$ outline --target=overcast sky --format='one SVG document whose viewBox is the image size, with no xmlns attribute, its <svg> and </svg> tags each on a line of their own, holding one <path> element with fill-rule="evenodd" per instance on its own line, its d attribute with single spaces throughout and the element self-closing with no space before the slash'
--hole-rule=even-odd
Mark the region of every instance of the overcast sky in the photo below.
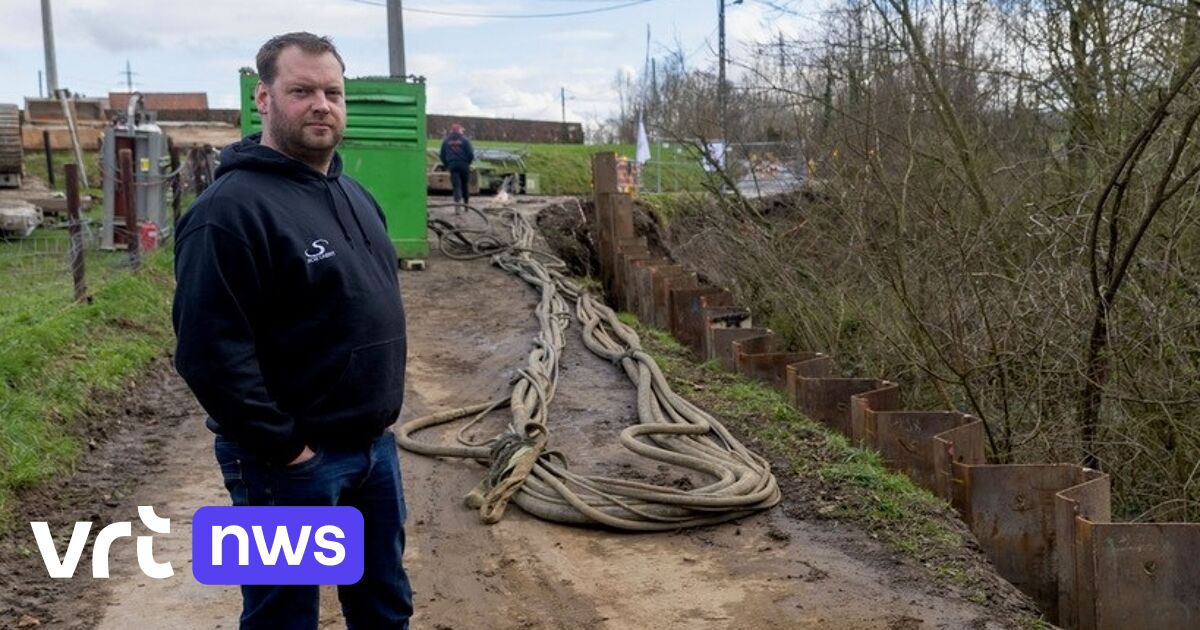
<svg viewBox="0 0 1200 630">
<path fill-rule="evenodd" d="M 683 48 L 692 66 L 715 66 L 717 0 L 652 0 L 616 10 L 577 16 L 528 19 L 431 15 L 407 10 L 427 9 L 460 13 L 522 15 L 575 11 L 627 4 L 630 0 L 509 0 L 502 2 L 475 0 L 404 0 L 408 72 L 427 77 L 429 113 L 560 120 L 559 86 L 567 88 L 567 120 L 580 121 L 606 117 L 614 109 L 613 80 L 620 68 L 639 74 L 643 66 L 647 24 L 652 31 L 651 55 L 663 55 L 667 48 Z M 382 0 L 214 0 L 167 2 L 131 2 L 127 0 L 52 0 L 60 86 L 95 97 L 125 89 L 124 64 L 131 63 L 135 89 L 143 91 L 207 91 L 211 107 L 237 107 L 237 69 L 252 65 L 256 49 L 271 35 L 296 29 L 331 35 L 346 60 L 348 76 L 387 75 L 386 12 Z M 0 102 L 23 103 L 24 97 L 38 95 L 38 71 L 44 68 L 40 0 L 0 0 Z M 761 0 L 746 0 L 745 4 L 728 6 L 727 30 L 733 55 L 754 40 L 775 38 L 779 28 L 793 34 L 801 21 L 780 15 Z"/>
</svg>

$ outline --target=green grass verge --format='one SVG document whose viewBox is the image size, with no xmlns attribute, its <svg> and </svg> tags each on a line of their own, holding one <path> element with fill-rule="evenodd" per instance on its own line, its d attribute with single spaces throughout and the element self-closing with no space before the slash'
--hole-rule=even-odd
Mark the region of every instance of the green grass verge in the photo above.
<svg viewBox="0 0 1200 630">
<path fill-rule="evenodd" d="M 852 446 L 844 436 L 808 418 L 789 404 L 783 394 L 763 384 L 728 372 L 715 362 L 697 364 L 690 353 L 667 332 L 644 325 L 633 314 L 621 313 L 619 319 L 636 330 L 646 351 L 655 358 L 674 390 L 721 419 L 730 428 L 749 438 L 762 455 L 785 467 L 795 481 L 814 517 L 850 521 L 901 555 L 915 560 L 939 581 L 959 590 L 966 599 L 982 605 L 989 600 L 979 562 L 971 559 L 965 526 L 946 502 L 914 484 L 907 476 L 887 470 L 877 452 Z M 1037 628 L 1048 627 L 1034 615 L 1023 615 L 1014 620 L 1022 627 Z"/>
<path fill-rule="evenodd" d="M 171 347 L 170 305 L 173 288 L 171 252 L 166 247 L 146 257 L 142 269 L 136 273 L 115 266 L 122 254 L 92 256 L 88 262 L 92 302 L 76 304 L 71 301 L 71 284 L 65 266 L 57 273 L 29 275 L 23 291 L 5 291 L 5 299 L 0 301 L 0 528 L 6 527 L 15 493 L 69 470 L 82 451 L 77 435 L 78 421 L 87 413 L 99 411 L 104 394 L 116 392 Z M 26 255 L 21 242 L 0 243 L 0 271 L 17 256 Z"/>
<path fill-rule="evenodd" d="M 542 195 L 585 195 L 591 193 L 591 158 L 597 152 L 615 152 L 620 156 L 632 158 L 636 152 L 633 144 L 597 145 L 543 144 L 479 141 L 474 143 L 477 148 L 500 148 L 524 152 L 526 172 L 538 175 Z M 659 190 L 675 191 L 684 190 L 700 190 L 705 176 L 698 159 L 691 156 L 689 151 L 681 147 L 655 145 L 652 149 L 653 159 L 645 166 L 643 174 L 643 192 Z M 440 140 L 430 139 L 427 147 L 437 150 L 440 146 Z M 431 163 L 437 159 L 430 155 Z"/>
</svg>

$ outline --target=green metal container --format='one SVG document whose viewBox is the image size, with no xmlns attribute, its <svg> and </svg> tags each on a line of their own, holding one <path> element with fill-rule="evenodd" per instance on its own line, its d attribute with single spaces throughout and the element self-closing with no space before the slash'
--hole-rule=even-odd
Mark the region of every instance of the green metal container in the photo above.
<svg viewBox="0 0 1200 630">
<path fill-rule="evenodd" d="M 386 215 L 389 235 L 401 259 L 425 258 L 428 254 L 426 235 L 427 207 L 425 85 L 401 79 L 371 77 L 346 80 L 347 125 L 344 139 L 338 150 L 344 162 L 344 171 L 365 186 L 377 200 Z M 242 73 L 241 78 L 241 130 L 244 136 L 261 131 L 262 120 L 254 101 L 254 91 L 258 81 L 257 73 Z"/>
</svg>

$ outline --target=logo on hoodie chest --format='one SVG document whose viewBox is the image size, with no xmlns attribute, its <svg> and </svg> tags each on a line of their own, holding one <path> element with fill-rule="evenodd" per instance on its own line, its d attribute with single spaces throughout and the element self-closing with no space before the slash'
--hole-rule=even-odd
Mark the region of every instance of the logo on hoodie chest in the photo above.
<svg viewBox="0 0 1200 630">
<path fill-rule="evenodd" d="M 306 260 L 306 264 L 312 264 L 335 256 L 337 253 L 329 248 L 329 241 L 325 239 L 317 239 L 312 242 L 310 246 L 304 252 Z"/>
</svg>

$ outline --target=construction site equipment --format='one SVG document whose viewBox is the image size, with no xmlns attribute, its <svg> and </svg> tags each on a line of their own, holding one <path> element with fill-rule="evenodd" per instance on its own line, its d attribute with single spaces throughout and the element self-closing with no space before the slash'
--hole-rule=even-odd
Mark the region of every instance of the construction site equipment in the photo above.
<svg viewBox="0 0 1200 630">
<path fill-rule="evenodd" d="M 398 444 L 408 450 L 430 456 L 467 458 L 491 462 L 489 473 L 467 496 L 467 505 L 479 509 L 483 522 L 497 523 L 511 499 L 526 512 L 551 521 L 638 531 L 661 531 L 718 523 L 742 517 L 777 504 L 781 494 L 768 462 L 744 447 L 719 421 L 674 393 L 653 358 L 642 350 L 636 332 L 618 319 L 615 312 L 564 275 L 566 265 L 557 258 L 534 250 L 535 229 L 521 212 L 507 209 L 501 216 L 511 230 L 510 242 L 493 235 L 490 229 L 462 229 L 444 221 L 430 223 L 441 236 L 443 251 L 455 258 L 490 257 L 493 263 L 532 285 L 541 297 L 535 312 L 541 327 L 525 368 L 519 371 L 510 397 L 431 415 L 404 423 L 397 435 Z M 626 479 L 582 475 L 571 470 L 563 456 L 546 450 L 550 428 L 548 410 L 557 388 L 565 331 L 571 320 L 572 303 L 587 348 L 622 369 L 638 389 L 638 423 L 621 430 L 620 443 L 633 453 L 652 461 L 687 468 L 710 480 L 709 484 L 688 490 Z M 412 436 L 421 430 L 470 417 L 472 425 L 491 411 L 507 406 L 512 416 L 506 431 L 481 446 L 460 438 L 461 446 L 434 445 L 417 441 Z M 473 212 L 487 220 L 487 216 L 472 207 Z"/>
<path fill-rule="evenodd" d="M 475 161 L 472 165 L 469 183 L 470 194 L 495 194 L 503 190 L 511 194 L 528 194 L 535 195 L 540 193 L 539 176 L 528 172 L 524 160 L 526 153 L 521 150 L 515 150 L 495 148 L 477 148 L 475 152 Z M 449 174 L 439 162 L 438 150 L 431 147 L 428 151 L 430 166 L 427 176 L 428 190 L 432 193 L 449 194 L 453 191 Z"/>
<path fill-rule="evenodd" d="M 0 199 L 0 238 L 21 238 L 29 236 L 43 222 L 43 214 L 41 209 L 23 200 Z"/>
<path fill-rule="evenodd" d="M 440 194 L 450 194 L 454 191 L 449 171 L 441 163 L 435 163 L 427 173 L 427 189 L 429 193 Z M 476 169 L 471 168 L 468 180 L 468 191 L 470 195 L 476 195 L 480 193 L 480 174 Z"/>
<path fill-rule="evenodd" d="M 13 104 L 0 104 L 0 188 L 19 188 L 21 184 L 23 161 L 23 149 L 22 145 L 19 112 L 17 105 Z"/>
<path fill-rule="evenodd" d="M 338 150 L 343 160 L 344 172 L 363 184 L 373 195 L 385 213 L 389 235 L 400 259 L 421 259 L 429 253 L 426 238 L 426 166 L 425 87 L 423 79 L 370 77 L 345 80 L 347 123 L 344 139 Z M 242 131 L 245 136 L 262 130 L 262 118 L 254 101 L 254 92 L 259 76 L 251 71 L 241 74 Z"/>
<path fill-rule="evenodd" d="M 170 230 L 167 209 L 167 192 L 170 187 L 170 156 L 167 137 L 158 125 L 155 113 L 143 110 L 140 99 L 136 93 L 130 100 L 128 109 L 105 130 L 101 148 L 101 165 L 104 199 L 101 232 L 101 248 L 110 250 L 128 248 L 139 235 L 139 226 L 128 226 L 123 211 L 126 196 L 131 195 L 136 211 L 137 223 L 153 223 L 161 234 Z M 130 191 L 120 184 L 118 156 L 122 149 L 132 150 L 134 163 L 134 183 Z"/>
</svg>

